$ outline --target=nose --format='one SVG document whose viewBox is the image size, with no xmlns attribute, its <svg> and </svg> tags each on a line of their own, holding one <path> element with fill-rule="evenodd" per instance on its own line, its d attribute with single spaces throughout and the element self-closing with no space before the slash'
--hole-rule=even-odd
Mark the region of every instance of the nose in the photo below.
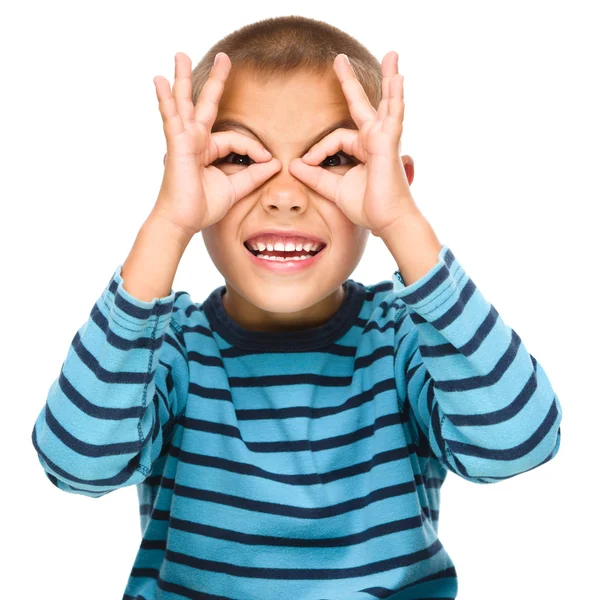
<svg viewBox="0 0 591 600">
<path fill-rule="evenodd" d="M 266 211 L 271 212 L 300 213 L 304 212 L 307 208 L 309 200 L 305 184 L 299 180 L 289 172 L 287 165 L 268 180 L 261 199 L 263 205 Z"/>
</svg>

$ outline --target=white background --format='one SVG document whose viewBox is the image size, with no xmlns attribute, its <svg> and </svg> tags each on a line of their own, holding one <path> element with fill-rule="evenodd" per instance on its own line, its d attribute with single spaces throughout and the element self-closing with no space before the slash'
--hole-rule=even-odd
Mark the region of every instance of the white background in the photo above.
<svg viewBox="0 0 591 600">
<path fill-rule="evenodd" d="M 250 22 L 272 16 L 298 14 L 324 20 L 354 35 L 380 60 L 392 48 L 400 54 L 399 70 L 405 77 L 405 119 L 402 149 L 416 160 L 412 195 L 443 243 L 448 244 L 474 281 L 545 369 L 563 408 L 562 445 L 557 458 L 537 469 L 495 485 L 474 485 L 451 473 L 442 487 L 440 538 L 457 566 L 461 600 L 551 600 L 586 596 L 589 558 L 588 462 L 590 325 L 588 220 L 591 197 L 590 47 L 586 2 L 408 2 L 294 2 L 283 12 L 278 2 L 7 2 L 0 15 L 1 105 L 1 178 L 2 310 L 4 318 L 2 445 L 3 597 L 72 600 L 121 598 L 141 539 L 135 487 L 125 488 L 98 499 L 58 491 L 44 475 L 31 441 L 31 430 L 75 335 L 116 268 L 125 259 L 156 198 L 162 175 L 165 144 L 153 81 L 155 74 L 173 80 L 175 52 L 184 50 L 195 62 L 220 38 Z M 190 244 L 179 266 L 173 290 L 187 290 L 198 303 L 223 282 L 198 235 Z M 390 278 L 396 266 L 384 243 L 370 235 L 366 253 L 351 278 L 368 284 Z"/>
</svg>

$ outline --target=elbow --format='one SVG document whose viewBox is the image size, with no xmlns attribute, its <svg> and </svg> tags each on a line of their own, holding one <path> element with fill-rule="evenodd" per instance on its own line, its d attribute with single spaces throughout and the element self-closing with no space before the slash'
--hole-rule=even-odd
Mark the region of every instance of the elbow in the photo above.
<svg viewBox="0 0 591 600">
<path fill-rule="evenodd" d="M 444 461 L 448 468 L 466 480 L 477 483 L 496 483 L 537 468 L 553 459 L 557 454 L 560 447 L 561 437 L 560 423 L 558 419 L 555 426 L 540 440 L 533 446 L 524 444 L 505 450 L 474 449 L 472 454 L 465 454 L 452 450 L 454 442 L 445 443 L 446 453 Z"/>
<path fill-rule="evenodd" d="M 114 490 L 141 482 L 146 476 L 143 468 L 136 464 L 136 459 L 131 460 L 124 469 L 113 476 L 106 477 L 102 474 L 86 472 L 81 476 L 62 469 L 38 451 L 38 459 L 49 481 L 60 490 L 70 493 L 83 495 L 94 498 L 101 497 Z"/>
<path fill-rule="evenodd" d="M 549 461 L 557 455 L 560 446 L 561 434 L 560 430 L 562 411 L 555 394 L 551 404 L 544 414 L 541 421 L 532 425 L 528 420 L 525 428 L 515 429 L 509 435 L 509 428 L 496 431 L 496 440 L 502 439 L 513 440 L 519 434 L 519 441 L 501 448 L 491 447 L 494 443 L 489 436 L 467 436 L 465 432 L 449 423 L 445 417 L 442 429 L 435 433 L 433 442 L 437 441 L 443 462 L 447 468 L 467 480 L 479 483 L 495 483 L 537 468 Z"/>
<path fill-rule="evenodd" d="M 54 474 L 46 470 L 45 473 L 47 477 L 56 488 L 67 493 L 77 494 L 92 498 L 98 498 L 110 493 L 113 489 L 108 489 L 103 491 L 99 491 L 77 487 L 73 486 L 66 482 L 57 478 Z"/>
<path fill-rule="evenodd" d="M 42 468 L 50 482 L 60 490 L 70 493 L 80 494 L 95 498 L 102 496 L 116 489 L 137 483 L 145 478 L 145 468 L 139 464 L 140 455 L 136 454 L 130 458 L 119 460 L 120 457 L 105 457 L 104 461 L 90 460 L 82 456 L 69 454 L 64 461 L 62 456 L 55 456 L 55 452 L 51 452 L 52 445 L 44 437 L 42 431 L 39 435 L 35 427 L 32 433 L 32 442 Z"/>
</svg>

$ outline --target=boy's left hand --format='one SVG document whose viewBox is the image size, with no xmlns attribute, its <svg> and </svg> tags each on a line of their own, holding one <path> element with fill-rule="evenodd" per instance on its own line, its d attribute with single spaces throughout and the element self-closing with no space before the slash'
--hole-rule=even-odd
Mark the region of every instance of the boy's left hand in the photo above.
<svg viewBox="0 0 591 600">
<path fill-rule="evenodd" d="M 403 76 L 398 74 L 398 55 L 394 50 L 386 54 L 382 62 L 382 98 L 376 111 L 370 102 L 363 88 L 344 54 L 337 55 L 333 65 L 349 107 L 351 115 L 359 130 L 337 129 L 317 143 L 302 159 L 295 159 L 290 165 L 290 172 L 311 188 L 335 203 L 352 222 L 370 230 L 377 236 L 400 219 L 408 215 L 415 215 L 420 212 L 412 197 L 404 167 L 399 151 L 404 113 L 403 88 Z M 342 151 L 362 161 L 342 175 L 337 174 L 317 165 L 326 158 Z"/>
</svg>

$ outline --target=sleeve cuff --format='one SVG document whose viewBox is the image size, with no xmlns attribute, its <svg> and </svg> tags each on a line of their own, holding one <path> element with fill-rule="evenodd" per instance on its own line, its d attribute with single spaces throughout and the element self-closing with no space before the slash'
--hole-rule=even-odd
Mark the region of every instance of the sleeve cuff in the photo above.
<svg viewBox="0 0 591 600">
<path fill-rule="evenodd" d="M 103 293 L 103 301 L 109 310 L 112 319 L 121 327 L 130 331 L 141 331 L 148 325 L 157 325 L 157 332 L 166 328 L 172 316 L 175 293 L 171 288 L 170 294 L 161 298 L 155 297 L 150 301 L 141 300 L 133 296 L 123 287 L 124 281 L 121 275 L 122 263 L 116 269 Z"/>
<path fill-rule="evenodd" d="M 421 278 L 408 286 L 405 285 L 400 271 L 396 270 L 393 277 L 393 293 L 395 298 L 399 298 L 408 306 L 421 313 L 423 316 L 436 310 L 446 303 L 459 289 L 458 285 L 466 274 L 452 252 L 447 245 L 443 245 L 439 253 L 437 263 Z"/>
</svg>

